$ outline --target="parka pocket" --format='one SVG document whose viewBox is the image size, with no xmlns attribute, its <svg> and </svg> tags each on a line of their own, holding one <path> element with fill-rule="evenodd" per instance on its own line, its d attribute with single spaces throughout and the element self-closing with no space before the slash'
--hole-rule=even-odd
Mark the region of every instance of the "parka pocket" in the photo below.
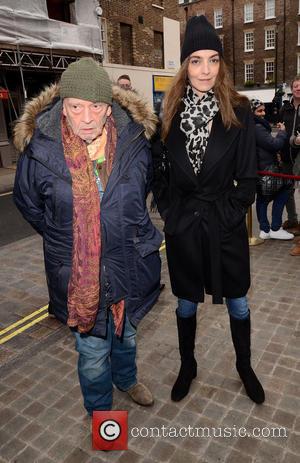
<svg viewBox="0 0 300 463">
<path fill-rule="evenodd" d="M 136 248 L 136 275 L 137 283 L 136 287 L 137 291 L 137 295 L 142 298 L 146 298 L 147 297 L 158 288 L 160 282 L 161 266 L 161 261 L 159 253 L 159 245 L 155 245 L 151 243 L 140 243 Z"/>
</svg>

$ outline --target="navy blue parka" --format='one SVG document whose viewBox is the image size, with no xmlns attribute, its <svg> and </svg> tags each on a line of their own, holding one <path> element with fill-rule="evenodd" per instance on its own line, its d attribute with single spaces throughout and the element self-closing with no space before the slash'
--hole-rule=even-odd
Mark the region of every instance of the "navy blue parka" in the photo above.
<svg viewBox="0 0 300 463">
<path fill-rule="evenodd" d="M 152 308 L 159 294 L 160 274 L 161 266 L 159 252 L 162 236 L 152 223 L 149 217 L 146 205 L 146 200 L 152 178 L 151 159 L 148 139 L 155 129 L 155 117 L 152 112 L 137 94 L 114 87 L 114 99 L 112 111 L 116 123 L 118 136 L 114 163 L 101 204 L 101 296 L 96 323 L 90 334 L 101 337 L 105 336 L 108 307 L 124 298 L 127 317 L 135 327 L 146 313 Z M 61 118 L 62 102 L 58 96 L 59 90 L 57 86 L 51 86 L 35 99 L 28 103 L 22 117 L 15 128 L 15 143 L 22 153 L 18 163 L 14 188 L 14 201 L 26 220 L 30 223 L 43 238 L 45 266 L 49 293 L 49 311 L 65 324 L 68 318 L 67 299 L 72 260 L 72 222 L 73 208 L 71 175 L 65 161 L 61 136 Z"/>
</svg>

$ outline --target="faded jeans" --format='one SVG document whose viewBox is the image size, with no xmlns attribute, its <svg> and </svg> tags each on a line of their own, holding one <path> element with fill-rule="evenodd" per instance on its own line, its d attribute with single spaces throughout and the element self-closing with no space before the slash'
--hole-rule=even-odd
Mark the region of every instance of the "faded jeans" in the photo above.
<svg viewBox="0 0 300 463">
<path fill-rule="evenodd" d="M 85 334 L 81 334 L 77 332 L 73 332 L 76 341 L 75 345 L 76 349 L 79 354 L 78 363 L 78 374 L 86 410 L 91 415 L 94 410 L 110 410 L 112 406 L 113 392 L 113 384 L 122 391 L 126 391 L 137 383 L 136 352 L 136 330 L 126 317 L 124 333 L 121 339 L 114 334 L 114 324 L 110 313 L 108 322 L 107 335 L 105 339 Z"/>
</svg>

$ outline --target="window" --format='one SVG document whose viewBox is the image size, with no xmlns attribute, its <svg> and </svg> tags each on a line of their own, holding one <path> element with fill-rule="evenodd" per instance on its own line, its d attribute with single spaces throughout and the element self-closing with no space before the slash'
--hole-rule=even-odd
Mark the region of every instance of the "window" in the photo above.
<svg viewBox="0 0 300 463">
<path fill-rule="evenodd" d="M 244 67 L 245 75 L 245 83 L 248 82 L 254 82 L 254 63 L 252 62 L 247 62 L 249 63 L 245 63 Z"/>
<path fill-rule="evenodd" d="M 76 19 L 75 6 L 75 0 L 66 1 L 64 0 L 46 0 L 47 2 L 48 17 L 55 20 L 70 23 L 75 23 Z"/>
<path fill-rule="evenodd" d="M 274 81 L 274 59 L 270 60 L 266 60 L 265 63 L 265 82 L 270 82 Z"/>
<path fill-rule="evenodd" d="M 273 27 L 271 28 L 269 28 L 265 29 L 265 48 L 266 50 L 275 48 L 276 35 L 275 28 Z"/>
<path fill-rule="evenodd" d="M 127 24 L 121 23 L 120 24 L 121 46 L 121 50 L 122 62 L 121 64 L 133 65 L 134 64 L 133 55 L 133 49 L 132 30 L 132 26 Z"/>
<path fill-rule="evenodd" d="M 246 52 L 253 51 L 254 49 L 254 32 L 252 31 L 245 31 L 244 34 L 244 51 Z"/>
<path fill-rule="evenodd" d="M 275 0 L 265 0 L 265 19 L 275 18 Z"/>
<path fill-rule="evenodd" d="M 164 68 L 164 57 L 163 38 L 163 33 L 161 32 L 154 31 L 154 61 L 155 59 L 154 67 L 160 68 Z"/>
<path fill-rule="evenodd" d="M 215 28 L 222 28 L 223 26 L 223 19 L 222 8 L 219 8 L 214 10 L 214 24 Z"/>
<path fill-rule="evenodd" d="M 106 19 L 102 17 L 101 16 L 100 27 L 101 40 L 103 51 L 103 61 L 108 61 L 108 55 L 107 36 L 107 26 Z"/>
<path fill-rule="evenodd" d="M 253 9 L 253 3 L 246 3 L 244 6 L 244 23 L 246 23 L 253 22 L 254 18 Z"/>
</svg>

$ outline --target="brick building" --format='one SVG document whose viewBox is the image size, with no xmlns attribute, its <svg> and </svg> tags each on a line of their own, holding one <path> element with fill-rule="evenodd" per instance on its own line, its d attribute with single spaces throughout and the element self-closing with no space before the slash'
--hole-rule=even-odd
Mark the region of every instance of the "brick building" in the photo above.
<svg viewBox="0 0 300 463">
<path fill-rule="evenodd" d="M 279 83 L 288 82 L 296 73 L 300 73 L 300 0 L 200 0 L 196 1 L 179 0 L 180 10 L 179 14 L 183 29 L 187 18 L 196 14 L 205 14 L 209 20 L 214 24 L 223 41 L 225 58 L 230 68 L 234 82 L 238 88 L 275 88 Z"/>
<path fill-rule="evenodd" d="M 174 20 L 178 20 L 179 9 L 177 0 L 155 0 L 151 1 L 135 0 L 98 0 L 103 11 L 102 18 L 104 29 L 106 46 L 104 46 L 105 53 L 104 57 L 107 62 L 136 66 L 141 66 L 157 68 L 164 68 L 164 48 L 163 43 L 164 39 L 163 18 L 166 17 Z"/>
</svg>

